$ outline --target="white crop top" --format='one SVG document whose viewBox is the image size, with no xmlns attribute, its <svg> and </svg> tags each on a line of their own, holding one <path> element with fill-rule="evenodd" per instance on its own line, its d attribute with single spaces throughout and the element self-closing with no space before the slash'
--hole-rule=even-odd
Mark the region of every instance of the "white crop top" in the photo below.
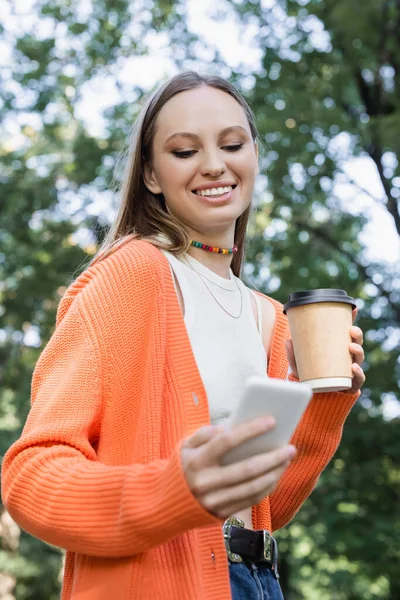
<svg viewBox="0 0 400 600">
<path fill-rule="evenodd" d="M 162 249 L 179 284 L 184 304 L 184 319 L 192 349 L 208 398 L 211 424 L 221 424 L 229 418 L 240 398 L 246 379 L 252 375 L 266 375 L 267 365 L 266 355 L 261 336 L 261 302 L 258 296 L 254 294 L 257 303 L 259 331 L 256 323 L 251 305 L 250 290 L 231 271 L 229 280 L 218 275 L 188 254 L 184 254 L 178 257 Z"/>
</svg>

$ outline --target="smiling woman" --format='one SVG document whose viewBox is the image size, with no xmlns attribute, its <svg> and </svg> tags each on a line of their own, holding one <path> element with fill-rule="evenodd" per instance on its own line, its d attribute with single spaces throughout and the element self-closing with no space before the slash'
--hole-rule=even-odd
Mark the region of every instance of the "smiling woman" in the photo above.
<svg viewBox="0 0 400 600">
<path fill-rule="evenodd" d="M 257 169 L 257 134 L 251 109 L 236 89 L 225 79 L 186 72 L 171 79 L 150 98 L 134 128 L 119 212 L 103 244 L 91 264 L 67 289 L 58 308 L 56 329 L 35 367 L 32 383 L 32 407 L 21 438 L 9 449 L 3 461 L 2 498 L 13 519 L 34 536 L 67 550 L 62 600 L 176 600 L 282 599 L 278 576 L 278 550 L 272 532 L 287 524 L 311 492 L 319 476 L 337 448 L 346 416 L 357 399 L 364 377 L 362 370 L 362 331 L 351 328 L 354 378 L 351 393 L 315 393 L 289 445 L 223 467 L 221 457 L 228 451 L 274 427 L 274 421 L 268 417 L 230 428 L 228 422 L 251 375 L 284 379 L 297 377 L 287 322 L 280 303 L 246 287 L 240 278 L 244 254 L 246 230 Z"/>
</svg>

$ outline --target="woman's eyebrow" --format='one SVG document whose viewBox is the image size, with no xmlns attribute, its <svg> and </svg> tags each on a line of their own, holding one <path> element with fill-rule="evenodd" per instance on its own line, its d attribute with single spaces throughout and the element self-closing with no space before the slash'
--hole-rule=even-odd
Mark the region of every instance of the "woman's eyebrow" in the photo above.
<svg viewBox="0 0 400 600">
<path fill-rule="evenodd" d="M 196 141 L 197 141 L 201 138 L 198 135 L 190 132 L 177 132 L 166 138 L 165 145 L 175 138 L 180 137 L 186 137 Z M 243 127 L 239 125 L 231 126 L 225 128 L 221 130 L 218 137 L 221 138 L 225 135 L 229 133 L 236 132 L 248 134 L 247 130 Z"/>
<path fill-rule="evenodd" d="M 168 137 L 165 142 L 165 145 L 172 140 L 177 137 L 187 137 L 195 140 L 199 140 L 199 136 L 193 133 L 187 132 L 177 132 Z"/>
<path fill-rule="evenodd" d="M 244 133 L 248 136 L 248 131 L 243 127 L 239 125 L 234 125 L 236 126 L 230 126 L 225 128 L 220 132 L 219 136 L 220 138 L 229 133 Z"/>
</svg>

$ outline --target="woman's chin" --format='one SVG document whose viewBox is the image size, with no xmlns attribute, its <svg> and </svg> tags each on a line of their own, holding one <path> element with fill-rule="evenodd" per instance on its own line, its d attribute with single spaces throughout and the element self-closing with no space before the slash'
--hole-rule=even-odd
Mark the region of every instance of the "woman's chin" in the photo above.
<svg viewBox="0 0 400 600">
<path fill-rule="evenodd" d="M 240 210 L 236 207 L 231 206 L 227 207 L 212 210 L 202 214 L 198 214 L 195 218 L 191 219 L 192 225 L 195 230 L 202 231 L 208 230 L 211 231 L 221 230 L 225 231 L 235 226 L 236 220 L 242 215 L 246 208 Z"/>
</svg>

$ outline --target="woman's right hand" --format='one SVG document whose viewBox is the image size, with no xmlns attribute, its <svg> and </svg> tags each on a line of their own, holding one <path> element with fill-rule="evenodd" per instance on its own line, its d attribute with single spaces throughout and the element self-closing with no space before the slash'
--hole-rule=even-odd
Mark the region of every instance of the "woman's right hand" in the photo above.
<svg viewBox="0 0 400 600">
<path fill-rule="evenodd" d="M 183 469 L 189 486 L 193 494 L 205 509 L 220 518 L 227 518 L 239 511 L 258 504 L 266 496 L 273 492 L 280 478 L 296 454 L 295 446 L 284 446 L 272 451 L 254 456 L 248 459 L 226 466 L 221 466 L 219 460 L 227 452 L 249 439 L 257 436 L 273 428 L 275 424 L 273 417 L 259 418 L 231 428 L 223 426 L 203 426 L 183 442 L 181 455 Z"/>
</svg>

